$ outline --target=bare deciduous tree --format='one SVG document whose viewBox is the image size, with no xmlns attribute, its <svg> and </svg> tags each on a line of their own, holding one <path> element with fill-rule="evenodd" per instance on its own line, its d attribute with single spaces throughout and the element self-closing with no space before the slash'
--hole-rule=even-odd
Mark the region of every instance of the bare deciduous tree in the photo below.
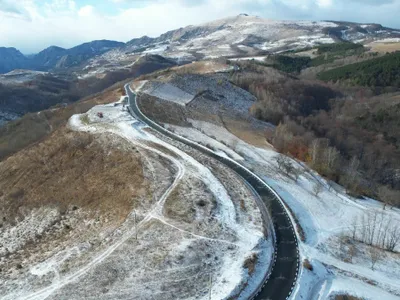
<svg viewBox="0 0 400 300">
<path fill-rule="evenodd" d="M 290 177 L 293 173 L 295 169 L 292 163 L 290 158 L 284 155 L 282 155 L 278 154 L 276 157 L 276 161 L 278 165 L 279 170 L 283 171 L 285 174 L 286 175 Z"/>
<path fill-rule="evenodd" d="M 355 216 L 352 221 L 351 225 L 350 229 L 351 227 L 351 236 L 353 240 L 356 240 L 357 234 L 357 225 L 358 223 L 357 216 Z"/>
<path fill-rule="evenodd" d="M 287 125 L 285 124 L 280 123 L 276 128 L 274 134 L 273 140 L 272 141 L 275 147 L 278 151 L 282 153 L 286 153 L 288 150 L 288 144 L 292 141 L 293 137 L 293 135 L 289 130 Z"/>
<path fill-rule="evenodd" d="M 304 170 L 302 169 L 294 168 L 293 173 L 293 174 L 295 181 L 299 181 L 298 180 L 303 173 L 304 175 Z"/>
<path fill-rule="evenodd" d="M 317 182 L 314 186 L 313 188 L 313 192 L 316 197 L 319 197 L 320 193 L 323 191 L 323 187 L 321 183 Z"/>
<path fill-rule="evenodd" d="M 279 170 L 283 170 L 283 166 L 285 162 L 284 157 L 284 156 L 279 154 L 275 157 L 276 163 L 277 161 L 278 168 Z"/>
<path fill-rule="evenodd" d="M 327 148 L 325 156 L 326 158 L 326 163 L 327 167 L 331 172 L 336 166 L 336 164 L 340 156 L 340 154 L 338 150 L 334 147 L 328 147 L 328 150 Z"/>
<path fill-rule="evenodd" d="M 369 257 L 371 261 L 371 269 L 374 270 L 375 268 L 376 263 L 379 261 L 382 255 L 381 252 L 381 250 L 374 247 L 370 247 L 368 251 L 369 253 Z"/>
<path fill-rule="evenodd" d="M 350 263 L 354 262 L 353 261 L 353 259 L 356 253 L 357 248 L 356 247 L 353 243 L 351 244 L 350 245 L 348 249 L 348 255 Z"/>
<path fill-rule="evenodd" d="M 396 205 L 400 198 L 400 194 L 399 192 L 392 189 L 388 186 L 380 186 L 378 189 L 378 193 L 379 201 L 380 199 L 383 203 L 383 209 L 384 211 L 387 205 L 392 206 Z"/>
<path fill-rule="evenodd" d="M 318 162 L 320 149 L 321 148 L 321 144 L 319 139 L 314 139 L 316 140 L 313 140 L 310 148 L 311 164 L 312 166 L 316 166 Z"/>
<path fill-rule="evenodd" d="M 381 211 L 376 211 L 363 214 L 360 219 L 354 218 L 350 226 L 350 236 L 354 241 L 358 241 L 374 247 L 378 247 L 393 252 L 400 244 L 400 225 L 393 221 L 391 217 L 388 216 Z"/>
<path fill-rule="evenodd" d="M 394 226 L 390 229 L 386 248 L 386 249 L 393 252 L 399 243 L 400 241 L 400 230 L 399 226 Z"/>
</svg>

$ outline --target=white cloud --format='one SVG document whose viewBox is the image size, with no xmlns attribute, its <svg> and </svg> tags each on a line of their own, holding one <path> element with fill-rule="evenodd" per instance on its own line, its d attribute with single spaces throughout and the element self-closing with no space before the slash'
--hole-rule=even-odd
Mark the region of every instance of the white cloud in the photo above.
<svg viewBox="0 0 400 300">
<path fill-rule="evenodd" d="M 94 9 L 94 7 L 90 5 L 86 5 L 79 9 L 78 14 L 81 17 L 87 17 L 93 15 Z"/>
<path fill-rule="evenodd" d="M 317 5 L 322 8 L 328 8 L 332 6 L 333 4 L 332 0 L 317 0 Z"/>
</svg>

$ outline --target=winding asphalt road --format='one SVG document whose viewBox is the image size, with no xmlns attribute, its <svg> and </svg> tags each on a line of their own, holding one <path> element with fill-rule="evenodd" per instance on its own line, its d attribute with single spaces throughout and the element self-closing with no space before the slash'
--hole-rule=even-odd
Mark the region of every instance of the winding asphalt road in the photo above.
<svg viewBox="0 0 400 300">
<path fill-rule="evenodd" d="M 264 203 L 269 206 L 272 215 L 276 238 L 275 251 L 273 266 L 264 283 L 255 294 L 252 299 L 261 300 L 284 300 L 289 299 L 296 283 L 298 275 L 300 263 L 299 259 L 298 242 L 291 219 L 283 201 L 263 180 L 245 167 L 230 159 L 222 157 L 210 150 L 196 143 L 179 136 L 167 130 L 156 123 L 143 114 L 138 106 L 135 95 L 127 84 L 125 89 L 129 99 L 129 110 L 132 115 L 160 133 L 168 137 L 188 145 L 217 160 L 229 167 L 237 173 L 254 188 Z M 269 220 L 264 220 L 264 222 L 269 222 Z"/>
</svg>

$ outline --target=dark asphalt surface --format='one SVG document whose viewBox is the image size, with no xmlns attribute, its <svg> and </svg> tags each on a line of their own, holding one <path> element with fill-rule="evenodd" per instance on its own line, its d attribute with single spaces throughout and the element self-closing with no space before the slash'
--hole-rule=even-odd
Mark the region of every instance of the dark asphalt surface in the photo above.
<svg viewBox="0 0 400 300">
<path fill-rule="evenodd" d="M 258 293 L 253 299 L 260 300 L 281 300 L 288 299 L 292 292 L 296 283 L 299 269 L 299 256 L 297 239 L 294 230 L 293 226 L 286 211 L 281 202 L 267 186 L 259 178 L 242 166 L 228 159 L 221 157 L 209 150 L 195 143 L 175 135 L 147 118 L 140 110 L 137 105 L 136 96 L 129 88 L 125 87 L 130 100 L 130 113 L 135 117 L 162 134 L 190 146 L 215 159 L 228 166 L 245 179 L 254 189 L 267 206 L 269 205 L 273 220 L 276 237 L 276 245 L 275 262 L 268 279 Z"/>
</svg>

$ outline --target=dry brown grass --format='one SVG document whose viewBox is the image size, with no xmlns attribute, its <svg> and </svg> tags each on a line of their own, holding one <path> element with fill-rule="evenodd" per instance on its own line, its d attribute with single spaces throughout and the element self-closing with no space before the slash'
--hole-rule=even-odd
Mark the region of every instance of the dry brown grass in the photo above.
<svg viewBox="0 0 400 300">
<path fill-rule="evenodd" d="M 274 148 L 267 142 L 265 134 L 266 134 L 265 129 L 258 128 L 258 129 L 252 127 L 251 124 L 243 120 L 237 120 L 224 118 L 224 124 L 226 129 L 240 139 L 248 143 L 257 147 L 269 149 Z"/>
<path fill-rule="evenodd" d="M 252 255 L 245 260 L 244 265 L 243 267 L 247 269 L 250 276 L 251 275 L 254 273 L 257 264 L 258 258 L 258 257 L 256 253 L 253 253 Z"/>
<path fill-rule="evenodd" d="M 212 61 L 202 61 L 196 62 L 189 64 L 172 68 L 171 67 L 171 71 L 175 71 L 175 73 L 180 74 L 188 74 L 186 73 L 201 74 L 214 73 L 227 68 L 229 67 L 227 64 L 219 61 L 214 61 L 210 60 Z"/>
<path fill-rule="evenodd" d="M 336 295 L 334 298 L 334 300 L 363 300 L 363 298 L 361 298 L 349 295 L 343 294 L 341 295 Z"/>
<path fill-rule="evenodd" d="M 192 223 L 195 219 L 196 216 L 200 216 L 209 217 L 216 206 L 216 200 L 207 187 L 202 181 L 196 178 L 190 178 L 185 181 L 180 183 L 172 192 L 167 199 L 164 206 L 164 215 L 170 218 L 188 223 Z"/>
<path fill-rule="evenodd" d="M 89 210 L 87 211 L 106 213 L 117 218 L 119 221 L 123 220 L 135 205 L 138 198 L 145 193 L 148 183 L 144 180 L 140 157 L 129 147 L 125 147 L 126 142 L 113 136 L 113 143 L 108 143 L 110 136 L 95 136 L 85 133 L 71 132 L 66 129 L 59 129 L 43 141 L 10 157 L 6 160 L 0 163 L 0 189 L 3 195 L 0 199 L 1 214 L 4 221 L 11 221 L 20 214 L 20 212 L 43 206 L 57 206 L 61 212 L 72 206 Z"/>
<path fill-rule="evenodd" d="M 212 60 L 204 61 L 193 62 L 193 63 L 180 66 L 176 66 L 158 71 L 138 77 L 132 84 L 131 87 L 134 88 L 138 87 L 139 82 L 143 80 L 155 80 L 153 79 L 163 80 L 170 76 L 174 74 L 206 74 L 218 72 L 226 69 L 229 67 L 224 61 Z"/>
<path fill-rule="evenodd" d="M 303 260 L 303 267 L 311 271 L 313 271 L 313 267 L 308 259 L 304 259 L 306 260 Z"/>
<path fill-rule="evenodd" d="M 374 42 L 367 45 L 367 46 L 371 48 L 370 51 L 370 52 L 389 53 L 397 51 L 400 51 L 400 42 L 388 43 L 382 43 Z"/>
</svg>

